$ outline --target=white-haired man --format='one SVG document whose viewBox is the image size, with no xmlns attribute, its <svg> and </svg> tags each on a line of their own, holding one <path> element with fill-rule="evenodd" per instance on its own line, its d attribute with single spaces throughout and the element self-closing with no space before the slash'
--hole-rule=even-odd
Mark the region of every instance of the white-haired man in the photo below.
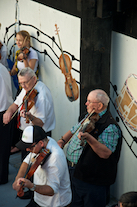
<svg viewBox="0 0 137 207">
<path fill-rule="evenodd" d="M 119 158 L 121 147 L 121 142 L 122 140 L 121 135 L 121 131 L 118 126 L 116 122 L 112 117 L 110 113 L 107 109 L 108 108 L 109 98 L 105 91 L 98 89 L 91 91 L 88 95 L 86 103 L 87 109 L 87 114 L 94 112 L 99 115 L 98 121 L 96 121 L 94 129 L 88 132 L 80 132 L 74 133 L 81 124 L 83 120 L 64 135 L 58 142 L 59 146 L 63 148 L 66 143 L 71 139 L 71 141 L 69 142 L 66 154 L 70 171 L 72 186 L 72 207 L 77 207 L 81 206 L 86 207 L 88 206 L 93 207 L 105 207 L 107 194 L 110 185 L 114 183 L 116 176 L 117 169 L 117 165 Z M 85 145 L 81 147 L 81 136 L 85 141 Z"/>
<path fill-rule="evenodd" d="M 37 125 L 41 127 L 48 133 L 50 133 L 55 127 L 55 118 L 53 102 L 52 97 L 50 91 L 46 85 L 42 82 L 38 80 L 37 79 L 36 75 L 33 70 L 29 68 L 24 68 L 26 69 L 22 69 L 18 74 L 18 77 L 19 83 L 22 87 L 22 89 L 20 93 L 17 97 L 13 104 L 10 106 L 3 116 L 3 123 L 7 125 L 10 121 L 12 116 L 17 109 L 20 115 L 19 126 L 21 133 L 21 134 L 26 127 L 30 125 Z M 32 89 L 36 89 L 38 94 L 34 97 L 34 101 L 35 103 L 31 109 L 27 112 L 26 113 L 26 109 L 21 106 L 26 104 L 23 101 L 23 99 L 27 93 L 29 98 L 29 93 Z M 26 123 L 26 115 L 29 119 L 29 123 Z"/>
</svg>

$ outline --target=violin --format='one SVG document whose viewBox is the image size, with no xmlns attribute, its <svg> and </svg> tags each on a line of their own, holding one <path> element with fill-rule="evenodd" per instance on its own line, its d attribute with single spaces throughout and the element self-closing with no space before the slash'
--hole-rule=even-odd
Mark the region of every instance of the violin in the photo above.
<svg viewBox="0 0 137 207">
<path fill-rule="evenodd" d="M 81 126 L 80 131 L 84 133 L 85 132 L 90 132 L 94 130 L 95 128 L 95 124 L 99 119 L 99 115 L 97 113 L 93 112 L 91 112 L 91 113 L 86 119 L 85 118 L 81 124 Z M 83 137 L 81 137 L 81 141 L 80 146 L 84 146 L 85 144 Z"/>
<path fill-rule="evenodd" d="M 38 156 L 35 160 L 35 161 L 30 167 L 27 173 L 26 174 L 25 178 L 28 179 L 30 179 L 40 164 L 41 166 L 44 160 L 45 162 L 45 160 L 51 153 L 49 149 L 42 149 L 42 150 Z M 24 194 L 24 190 L 23 192 L 24 187 L 23 183 L 24 184 L 22 181 L 21 186 L 17 194 L 18 197 L 22 197 Z"/>
<path fill-rule="evenodd" d="M 27 94 L 24 96 L 23 101 L 23 108 L 21 108 L 26 110 L 26 112 L 30 110 L 35 104 L 35 102 L 34 98 L 37 96 L 38 92 L 36 89 L 34 89 L 28 94 L 30 95 Z M 26 115 L 26 123 L 29 123 L 29 119 Z"/>
<path fill-rule="evenodd" d="M 79 96 L 79 89 L 75 79 L 72 78 L 71 71 L 72 67 L 72 63 L 69 56 L 68 55 L 63 53 L 63 51 L 59 35 L 58 31 L 59 31 L 57 27 L 57 24 L 55 24 L 56 30 L 58 37 L 59 41 L 62 54 L 60 55 L 59 62 L 60 68 L 62 72 L 65 76 L 65 92 L 70 102 L 77 100 Z"/>
<path fill-rule="evenodd" d="M 99 116 L 96 112 L 95 114 L 95 110 L 94 110 L 84 119 L 83 120 L 81 123 L 81 124 L 75 132 L 72 137 L 77 133 L 81 131 L 81 132 L 85 133 L 83 132 L 89 132 L 93 131 L 95 127 L 95 123 L 99 120 Z M 84 146 L 85 144 L 83 137 L 81 137 L 81 141 L 80 146 Z"/>
<path fill-rule="evenodd" d="M 20 50 L 20 52 L 17 59 L 19 60 L 17 61 L 22 61 L 22 60 L 27 58 L 30 52 L 29 48 L 27 47 L 22 47 Z"/>
<path fill-rule="evenodd" d="M 19 105 L 17 109 L 13 114 L 10 121 L 13 119 L 18 112 L 18 110 L 23 104 L 23 108 L 27 111 L 31 109 L 34 104 L 32 105 L 30 104 L 34 103 L 33 100 L 38 93 L 36 89 L 34 90 L 35 85 L 37 84 L 35 84 L 33 88 L 28 92 L 29 93 L 25 95 L 23 99 L 23 102 Z M 30 93 L 31 94 L 32 92 L 32 96 L 30 96 L 32 98 L 31 100 L 30 98 L 31 102 L 29 102 L 29 104 L 25 101 L 29 98 Z M 33 89 L 34 91 L 33 93 Z M 29 107 L 27 106 L 29 105 Z M 26 109 L 25 107 L 26 105 Z"/>
</svg>

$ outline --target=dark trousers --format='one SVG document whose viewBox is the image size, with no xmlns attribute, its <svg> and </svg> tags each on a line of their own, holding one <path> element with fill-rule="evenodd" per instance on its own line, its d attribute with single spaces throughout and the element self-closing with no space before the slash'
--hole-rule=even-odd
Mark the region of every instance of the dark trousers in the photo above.
<svg viewBox="0 0 137 207">
<path fill-rule="evenodd" d="M 25 207 L 41 207 L 33 200 L 35 199 L 31 199 L 31 200 L 27 206 Z"/>
<path fill-rule="evenodd" d="M 40 207 L 34 200 L 33 198 L 28 205 L 25 207 Z M 71 205 L 68 205 L 64 207 L 69 207 Z"/>
<path fill-rule="evenodd" d="M 13 133 L 13 128 L 14 124 L 13 120 L 8 123 L 9 124 L 4 125 L 3 122 L 3 114 L 6 112 L 4 111 L 5 112 L 0 112 L 0 184 L 4 184 L 8 182 L 8 178 L 9 168 L 8 170 L 9 160 L 10 152 L 12 139 Z"/>
<path fill-rule="evenodd" d="M 73 186 L 73 177 L 75 169 L 75 166 L 73 166 L 73 167 L 69 165 L 69 162 L 68 164 L 69 174 L 70 178 L 70 182 L 71 186 L 72 196 L 73 196 L 74 187 Z M 68 163 L 68 160 L 67 161 Z"/>
<path fill-rule="evenodd" d="M 77 179 L 73 177 L 73 193 L 71 207 L 105 207 L 106 205 L 106 200 L 108 188 L 107 186 L 98 186 L 87 183 L 84 182 Z"/>
</svg>

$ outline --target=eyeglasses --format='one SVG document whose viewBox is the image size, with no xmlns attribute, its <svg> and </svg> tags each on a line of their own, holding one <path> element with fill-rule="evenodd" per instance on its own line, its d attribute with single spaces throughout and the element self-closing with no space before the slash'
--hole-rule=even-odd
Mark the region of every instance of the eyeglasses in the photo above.
<svg viewBox="0 0 137 207">
<path fill-rule="evenodd" d="M 29 82 L 33 77 L 33 75 L 29 80 L 25 82 L 19 83 L 20 86 L 25 85 L 27 85 Z"/>
<path fill-rule="evenodd" d="M 37 144 L 36 142 L 35 144 L 30 146 L 30 147 L 28 148 L 32 150 Z"/>
<path fill-rule="evenodd" d="M 89 100 L 86 101 L 90 104 L 91 103 L 100 103 L 98 102 L 93 102 Z"/>
</svg>

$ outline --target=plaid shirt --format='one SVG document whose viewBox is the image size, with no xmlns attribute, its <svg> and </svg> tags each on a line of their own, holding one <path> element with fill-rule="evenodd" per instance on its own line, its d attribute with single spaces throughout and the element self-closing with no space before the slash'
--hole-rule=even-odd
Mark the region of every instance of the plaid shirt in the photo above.
<svg viewBox="0 0 137 207">
<path fill-rule="evenodd" d="M 77 130 L 81 124 L 82 121 L 71 128 L 71 133 L 73 134 L 75 133 L 69 143 L 68 146 L 66 154 L 68 160 L 76 164 L 77 164 L 79 158 L 82 152 L 83 148 L 84 147 L 80 146 L 81 141 L 79 140 L 77 136 L 78 136 L 79 130 L 77 132 Z M 113 152 L 115 151 L 118 141 L 119 136 L 120 138 L 120 133 L 121 133 L 119 129 L 113 124 L 111 124 L 99 135 L 98 140 L 99 142 L 105 145 Z M 107 112 L 105 110 L 100 113 L 99 114 L 100 117 Z"/>
</svg>

